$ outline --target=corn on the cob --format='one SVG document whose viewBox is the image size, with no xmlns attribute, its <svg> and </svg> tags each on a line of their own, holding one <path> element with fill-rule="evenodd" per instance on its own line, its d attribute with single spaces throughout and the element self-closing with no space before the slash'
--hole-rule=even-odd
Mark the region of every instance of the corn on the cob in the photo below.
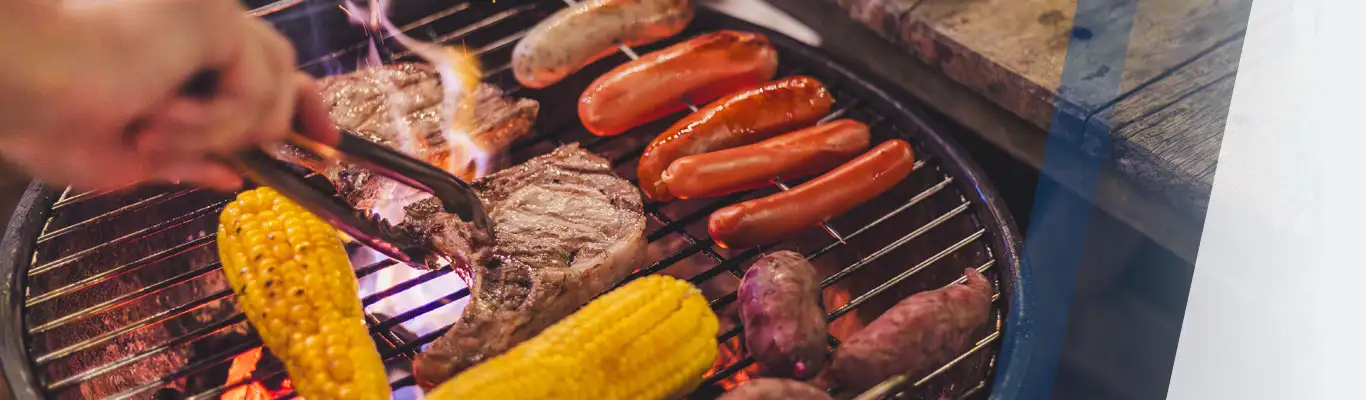
<svg viewBox="0 0 1366 400">
<path fill-rule="evenodd" d="M 283 361 L 299 395 L 308 400 L 336 399 L 389 399 L 390 393 L 382 361 L 365 325 L 361 304 L 357 296 L 357 282 L 337 231 L 322 220 L 268 187 L 242 192 L 221 214 L 217 238 L 223 269 L 241 307 L 267 347 Z"/>
<path fill-rule="evenodd" d="M 699 290 L 688 283 L 671 277 L 653 275 L 638 279 L 600 297 L 573 314 L 504 354 L 472 368 L 441 385 L 427 395 L 428 399 L 657 399 L 678 398 L 697 386 L 716 357 L 718 320 Z"/>
</svg>

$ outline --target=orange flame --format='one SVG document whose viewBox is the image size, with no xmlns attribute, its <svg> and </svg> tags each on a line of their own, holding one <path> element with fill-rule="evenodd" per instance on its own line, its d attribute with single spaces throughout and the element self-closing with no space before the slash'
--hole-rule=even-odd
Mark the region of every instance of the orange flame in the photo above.
<svg viewBox="0 0 1366 400">
<path fill-rule="evenodd" d="M 293 386 L 290 378 L 284 378 L 279 389 L 271 390 L 259 381 L 253 381 L 241 386 L 226 391 L 219 399 L 224 400 L 270 400 L 293 391 Z M 227 380 L 224 385 L 231 385 L 251 379 L 262 357 L 264 347 L 256 347 L 233 358 L 229 368 Z M 295 399 L 303 400 L 302 396 Z"/>
<path fill-rule="evenodd" d="M 490 152 L 496 149 L 482 149 L 471 137 L 476 124 L 474 115 L 475 93 L 483 74 L 478 58 L 461 46 L 430 43 L 411 38 L 389 20 L 386 14 L 389 0 L 369 0 L 369 10 L 365 10 L 348 1 L 343 8 L 352 19 L 372 32 L 382 31 L 390 35 L 405 48 L 435 67 L 440 76 L 443 90 L 441 109 L 441 132 L 448 151 L 444 158 L 426 160 L 463 179 L 470 180 L 486 175 L 489 171 Z M 401 116 L 395 116 L 397 124 L 402 125 Z M 361 14 L 369 17 L 361 20 Z"/>
<path fill-rule="evenodd" d="M 231 362 L 228 373 L 227 385 L 232 385 L 251 378 L 262 355 L 262 347 L 257 347 L 235 357 Z M 251 382 L 245 385 L 230 389 L 221 396 L 221 400 L 263 400 L 274 399 L 271 394 L 261 382 Z"/>
<path fill-rule="evenodd" d="M 846 338 L 863 329 L 866 324 L 857 317 L 856 313 L 850 313 L 842 316 L 842 317 L 828 323 L 827 328 L 830 334 L 841 339 Z M 849 303 L 852 298 L 848 290 L 837 286 L 828 287 L 823 295 L 825 302 L 824 306 L 826 310 L 835 310 Z"/>
<path fill-rule="evenodd" d="M 746 353 L 742 351 L 740 343 L 741 338 L 738 336 L 720 344 L 718 348 L 718 355 L 716 360 L 712 367 L 704 376 L 709 377 L 723 369 L 744 360 Z M 758 368 L 757 364 L 752 364 L 740 370 L 717 382 L 717 385 L 728 391 L 738 385 L 749 380 L 758 374 Z"/>
</svg>

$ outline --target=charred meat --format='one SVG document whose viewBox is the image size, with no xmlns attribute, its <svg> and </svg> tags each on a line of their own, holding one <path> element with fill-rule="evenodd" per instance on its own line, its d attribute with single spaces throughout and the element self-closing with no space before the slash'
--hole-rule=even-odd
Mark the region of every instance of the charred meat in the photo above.
<svg viewBox="0 0 1366 400">
<path fill-rule="evenodd" d="M 433 66 L 422 63 L 400 63 L 358 70 L 351 73 L 324 77 L 319 82 L 323 98 L 333 120 L 339 128 L 353 131 L 374 142 L 402 151 L 434 165 L 450 170 L 451 148 L 448 137 L 442 131 L 444 94 L 439 74 Z M 497 87 L 481 82 L 473 94 L 473 129 L 467 133 L 471 143 L 485 155 L 496 155 L 529 131 L 539 112 L 539 104 L 534 100 L 509 98 Z M 325 165 L 297 148 L 282 146 L 275 151 L 281 159 L 298 163 L 324 174 L 350 203 L 359 209 L 372 210 L 378 198 L 396 194 L 397 188 L 391 181 L 370 174 L 365 170 L 346 165 Z M 453 168 L 464 170 L 469 166 L 457 166 Z M 462 171 L 450 171 L 462 176 Z"/>
<path fill-rule="evenodd" d="M 486 238 L 456 215 L 443 213 L 433 198 L 409 205 L 400 228 L 414 232 L 438 253 L 452 257 L 454 266 L 470 277 L 471 301 L 453 327 L 415 360 L 415 375 L 422 386 L 431 387 L 484 360 L 497 355 L 530 338 L 622 280 L 639 265 L 645 254 L 643 200 L 635 185 L 613 174 L 608 160 L 571 144 L 471 183 L 482 197 L 494 228 L 493 238 Z"/>
<path fill-rule="evenodd" d="M 645 257 L 643 199 L 636 186 L 614 174 L 607 160 L 572 144 L 471 182 L 483 201 L 493 227 L 492 238 L 453 214 L 445 213 L 436 199 L 421 193 L 405 192 L 406 187 L 353 166 L 322 164 L 298 149 L 281 148 L 276 155 L 323 173 L 356 210 L 377 211 L 445 258 L 467 282 L 472 296 L 459 321 L 415 360 L 414 373 L 420 383 L 429 388 L 480 362 L 503 353 L 555 323 L 625 278 Z M 433 165 L 444 166 L 452 155 L 442 128 L 442 90 L 438 73 L 426 64 L 396 64 L 325 78 L 321 84 L 324 98 L 338 127 L 359 132 L 368 140 L 403 151 Z M 492 85 L 480 84 L 475 94 L 475 127 L 467 137 L 486 154 L 500 152 L 529 130 L 539 110 L 536 101 L 509 98 Z M 400 209 L 395 214 L 377 208 Z"/>
</svg>

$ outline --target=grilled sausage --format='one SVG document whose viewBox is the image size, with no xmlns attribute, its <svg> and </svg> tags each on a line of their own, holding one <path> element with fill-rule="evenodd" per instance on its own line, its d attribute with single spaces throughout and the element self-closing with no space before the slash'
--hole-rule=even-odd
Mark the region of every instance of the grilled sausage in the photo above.
<svg viewBox="0 0 1366 400">
<path fill-rule="evenodd" d="M 792 380 L 775 378 L 756 378 L 743 383 L 722 395 L 716 400 L 833 400 L 833 398 L 825 392 L 807 383 Z"/>
<path fill-rule="evenodd" d="M 909 144 L 902 140 L 891 140 L 881 144 L 862 155 L 812 180 L 787 191 L 729 206 L 716 211 L 709 217 L 708 232 L 717 244 L 725 248 L 743 248 L 771 243 L 844 213 L 890 189 L 908 175 L 913 168 L 914 158 Z"/>
<path fill-rule="evenodd" d="M 937 366 L 958 356 L 972 344 L 972 333 L 988 322 L 992 289 L 984 276 L 974 269 L 968 268 L 965 272 L 967 283 L 919 293 L 903 299 L 864 328 L 845 340 L 837 350 L 819 380 L 834 384 L 844 390 L 864 391 L 895 375 L 905 374 L 916 380 Z"/>
<path fill-rule="evenodd" d="M 846 119 L 830 122 L 779 136 L 751 145 L 684 157 L 674 161 L 662 175 L 662 180 L 671 194 L 683 199 L 717 196 L 765 186 L 774 178 L 785 180 L 803 177 L 828 170 L 853 158 L 868 149 L 870 140 L 869 127 L 856 121 Z"/>
<path fill-rule="evenodd" d="M 637 172 L 641 187 L 648 197 L 658 202 L 674 199 L 661 179 L 662 172 L 674 161 L 685 156 L 704 153 L 754 143 L 794 129 L 814 124 L 828 112 L 834 100 L 820 81 L 804 76 L 794 76 L 759 85 L 719 99 L 677 122 L 656 138 L 647 146 L 640 159 Z"/>
<path fill-rule="evenodd" d="M 617 45 L 637 46 L 651 43 L 681 32 L 694 16 L 692 0 L 587 0 L 562 9 L 534 26 L 519 42 L 513 50 L 512 67 L 515 78 L 525 87 L 542 88 L 557 82 L 587 65 L 617 51 Z"/>
<path fill-rule="evenodd" d="M 753 263 L 744 275 L 738 290 L 739 310 L 746 346 L 758 364 L 762 375 L 794 378 L 803 380 L 815 377 L 826 360 L 827 334 L 825 315 L 820 302 L 820 281 L 813 266 L 800 254 L 789 250 L 766 254 Z"/>
<path fill-rule="evenodd" d="M 763 34 L 724 30 L 697 37 L 646 55 L 637 60 L 622 64 L 595 80 L 581 95 L 578 110 L 581 121 L 590 132 L 600 136 L 616 135 L 639 125 L 685 109 L 687 102 L 702 104 L 739 89 L 753 86 L 772 79 L 777 67 L 777 52 Z"/>
</svg>

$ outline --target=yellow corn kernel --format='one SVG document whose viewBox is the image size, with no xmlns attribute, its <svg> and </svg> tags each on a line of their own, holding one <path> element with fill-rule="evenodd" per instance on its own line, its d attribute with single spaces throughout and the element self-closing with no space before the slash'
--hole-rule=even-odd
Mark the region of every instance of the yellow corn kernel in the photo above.
<svg viewBox="0 0 1366 400">
<path fill-rule="evenodd" d="M 337 231 L 321 219 L 269 188 L 262 187 L 242 193 L 221 212 L 217 238 L 223 269 L 241 307 L 267 347 L 283 361 L 300 397 L 307 399 L 389 399 L 390 391 L 382 361 L 365 324 L 355 276 Z"/>
<path fill-rule="evenodd" d="M 700 291 L 685 281 L 661 275 L 653 275 L 638 279 L 600 297 L 573 314 L 504 354 L 469 369 L 427 394 L 431 400 L 464 399 L 662 399 L 679 398 L 697 386 L 717 355 L 718 320 Z"/>
</svg>

